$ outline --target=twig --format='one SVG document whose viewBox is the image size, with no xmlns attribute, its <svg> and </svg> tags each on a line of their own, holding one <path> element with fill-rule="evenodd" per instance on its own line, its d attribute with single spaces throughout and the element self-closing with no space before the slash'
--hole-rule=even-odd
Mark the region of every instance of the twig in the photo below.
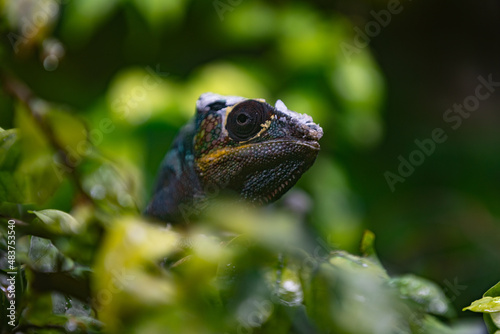
<svg viewBox="0 0 500 334">
<path fill-rule="evenodd" d="M 66 170 L 68 170 L 72 181 L 75 185 L 79 194 L 86 200 L 93 203 L 93 200 L 84 190 L 77 172 L 76 167 L 69 162 L 68 153 L 55 136 L 49 124 L 48 124 L 40 117 L 40 113 L 33 108 L 34 102 L 38 100 L 38 99 L 26 85 L 17 79 L 9 75 L 0 72 L 0 81 L 2 84 L 4 91 L 18 100 L 29 110 L 30 114 L 34 119 L 49 141 L 51 145 L 55 148 Z"/>
</svg>

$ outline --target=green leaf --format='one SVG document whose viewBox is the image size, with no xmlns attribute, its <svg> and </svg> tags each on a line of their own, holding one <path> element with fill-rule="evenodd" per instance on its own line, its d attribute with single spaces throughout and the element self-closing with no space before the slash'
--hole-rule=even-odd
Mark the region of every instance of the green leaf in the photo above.
<svg viewBox="0 0 500 334">
<path fill-rule="evenodd" d="M 10 172 L 0 171 L 0 202 L 4 202 L 21 203 L 25 202 L 25 198 L 26 180 L 23 178 Z"/>
<path fill-rule="evenodd" d="M 81 178 L 84 191 L 91 196 L 96 203 L 103 203 L 106 209 L 117 214 L 122 213 L 126 210 L 137 212 L 138 188 L 138 171 L 125 162 L 120 165 L 107 162 L 102 158 L 97 156 L 87 160 L 81 165 Z"/>
<path fill-rule="evenodd" d="M 77 332 L 96 333 L 102 327 L 102 323 L 91 317 L 92 312 L 90 307 L 75 299 L 68 297 L 56 292 L 53 293 L 36 295 L 32 295 L 29 303 L 24 310 L 21 319 L 21 324 L 30 324 L 39 327 L 60 327 L 55 333 L 67 332 Z M 49 333 L 48 331 L 39 330 L 40 332 Z M 74 328 L 79 330 L 69 330 Z"/>
<path fill-rule="evenodd" d="M 500 334 L 500 312 L 496 312 L 494 313 L 484 313 L 483 316 L 486 325 L 488 329 L 488 332 L 494 334 Z"/>
<path fill-rule="evenodd" d="M 474 312 L 493 313 L 500 312 L 500 297 L 483 297 L 483 298 L 475 301 L 469 306 L 464 308 L 463 310 L 469 310 Z"/>
<path fill-rule="evenodd" d="M 45 228 L 52 232 L 56 234 L 75 234 L 79 232 L 82 226 L 75 218 L 68 214 L 59 210 L 47 209 L 48 210 L 34 211 L 28 211 L 31 213 L 35 214 L 44 225 Z"/>
<path fill-rule="evenodd" d="M 42 204 L 52 196 L 59 187 L 67 174 L 73 170 L 66 165 L 68 164 L 73 168 L 77 168 L 87 154 L 88 148 L 87 134 L 84 124 L 76 116 L 47 104 L 40 104 L 36 116 L 22 104 L 17 107 L 15 123 L 18 128 L 17 132 L 3 132 L 0 136 L 0 160 L 0 199 L 22 203 L 33 203 Z M 63 149 L 66 154 L 66 164 L 55 161 L 56 149 Z M 5 154 L 4 148 L 10 148 L 11 153 Z M 17 137 L 16 133 L 19 133 L 19 144 L 15 143 Z M 44 128 L 48 129 L 45 133 Z"/>
<path fill-rule="evenodd" d="M 374 244 L 375 242 L 375 234 L 369 230 L 365 230 L 363 234 L 363 235 L 360 248 L 362 253 L 365 257 L 370 259 L 374 261 L 378 264 L 380 265 L 380 262 L 376 253 Z"/>
<path fill-rule="evenodd" d="M 237 234 L 242 234 L 256 241 L 265 248 L 279 251 L 295 247 L 299 247 L 303 241 L 301 237 L 301 230 L 296 218 L 284 212 L 268 212 L 252 208 L 233 201 L 222 200 L 212 203 L 206 210 L 206 217 L 213 223 L 222 228 Z M 188 218 L 192 217 L 188 214 Z"/>
<path fill-rule="evenodd" d="M 63 176 L 59 166 L 55 162 L 53 158 L 55 153 L 55 149 L 50 144 L 37 121 L 24 106 L 19 105 L 16 111 L 15 123 L 18 128 L 21 152 L 21 161 L 17 164 L 14 176 L 20 186 L 18 191 L 21 192 L 22 200 L 17 202 L 24 203 L 34 203 L 41 204 L 51 197 L 58 188 L 63 180 Z"/>
<path fill-rule="evenodd" d="M 144 68 L 133 67 L 125 69 L 116 74 L 110 83 L 109 89 L 106 94 L 106 100 L 108 107 L 111 112 L 111 117 L 113 124 L 120 126 L 136 126 L 145 122 L 152 117 L 172 124 L 178 126 L 184 123 L 190 115 L 185 115 L 176 101 L 176 96 L 178 96 L 178 89 L 173 81 L 167 78 L 168 74 L 163 72 L 158 65 L 154 68 L 149 66 Z M 101 131 L 101 133 L 108 133 L 108 131 Z M 113 137 L 116 139 L 116 133 Z M 130 144 L 130 140 L 126 143 Z"/>
<path fill-rule="evenodd" d="M 332 61 L 330 57 L 335 41 L 331 36 L 332 33 L 330 25 L 322 19 L 320 15 L 308 6 L 305 5 L 289 6 L 286 10 L 278 12 L 280 24 L 276 24 L 274 30 L 279 31 L 280 35 L 277 41 L 278 49 L 280 53 L 280 58 L 286 65 L 294 70 L 304 68 L 317 66 L 321 64 L 328 63 Z M 254 20 L 247 23 L 256 25 L 261 22 Z M 263 24 L 273 24 L 267 21 L 265 16 Z"/>
<path fill-rule="evenodd" d="M 355 274 L 360 273 L 364 275 L 371 275 L 374 280 L 387 279 L 389 278 L 384 268 L 378 263 L 374 262 L 370 259 L 356 256 L 343 251 L 335 251 L 333 255 L 329 260 L 329 262 L 343 272 Z"/>
<path fill-rule="evenodd" d="M 348 59 L 343 55 L 338 55 L 336 58 L 337 62 L 333 67 L 330 74 L 332 91 L 338 98 L 345 112 L 339 115 L 339 125 L 337 129 L 346 140 L 359 147 L 370 147 L 378 143 L 382 137 L 383 132 L 383 128 L 380 115 L 380 108 L 384 93 L 384 79 L 377 67 L 373 58 L 366 50 L 362 50 L 360 53 Z"/>
<path fill-rule="evenodd" d="M 26 181 L 24 177 L 15 174 L 16 167 L 19 163 L 21 156 L 21 147 L 20 147 L 18 131 L 16 129 L 6 130 L 1 129 L 0 132 L 0 202 L 6 201 L 14 203 L 19 202 L 23 202 L 25 195 Z"/>
<path fill-rule="evenodd" d="M 411 300 L 419 305 L 424 312 L 440 315 L 453 316 L 454 312 L 450 306 L 448 299 L 438 285 L 426 279 L 410 274 L 395 278 L 392 278 L 389 282 L 390 285 L 397 288 L 402 298 Z"/>
<path fill-rule="evenodd" d="M 487 291 L 485 292 L 483 296 L 486 297 L 486 296 L 493 297 L 500 297 L 500 282 L 499 282 Z"/>
<path fill-rule="evenodd" d="M 453 334 L 457 332 L 455 331 L 445 325 L 436 318 L 429 315 L 425 315 L 423 319 L 412 324 L 413 333 L 437 334 Z"/>
<path fill-rule="evenodd" d="M 68 2 L 65 14 L 62 23 L 63 31 L 68 42 L 78 45 L 84 44 L 92 34 L 113 12 L 118 6 L 121 0 L 110 0 L 106 1 L 92 0 L 74 0 Z"/>
<path fill-rule="evenodd" d="M 50 240 L 34 236 L 32 236 L 30 245 L 29 256 L 30 266 L 40 272 L 46 272 L 67 271 L 74 267 L 74 262 L 70 259 L 66 257 L 54 246 Z"/>
<path fill-rule="evenodd" d="M 56 141 L 63 149 L 77 161 L 80 161 L 87 153 L 90 144 L 87 140 L 87 131 L 83 122 L 74 115 L 67 111 L 57 109 L 53 109 L 45 115 L 45 120 L 50 127 Z"/>
<path fill-rule="evenodd" d="M 132 0 L 138 10 L 144 17 L 152 27 L 157 27 L 162 24 L 176 22 L 180 20 L 183 16 L 187 1 L 185 0 Z"/>
<path fill-rule="evenodd" d="M 23 313 L 23 317 L 21 319 L 21 324 L 32 324 L 36 326 L 40 326 L 49 325 L 54 327 L 59 326 L 63 329 L 65 324 L 68 319 L 64 315 L 58 314 L 54 314 L 53 309 L 53 299 L 51 294 L 43 294 L 36 298 L 31 298 L 32 302 L 26 307 Z"/>
<path fill-rule="evenodd" d="M 18 145 L 18 131 L 15 129 L 6 130 L 0 129 L 0 170 L 13 170 L 19 158 L 20 151 Z"/>
<path fill-rule="evenodd" d="M 100 312 L 100 318 L 106 325 L 110 332 L 123 332 L 116 329 L 122 325 L 121 320 L 128 315 L 147 311 L 146 307 L 159 306 L 172 303 L 178 293 L 183 291 L 176 290 L 171 278 L 167 277 L 155 267 L 158 260 L 168 255 L 178 248 L 178 235 L 168 229 L 145 223 L 137 217 L 120 217 L 115 220 L 109 228 L 97 257 L 94 269 L 93 290 L 97 292 L 96 298 L 94 302 L 95 306 Z"/>
<path fill-rule="evenodd" d="M 500 282 L 499 282 L 483 294 L 483 298 L 472 302 L 470 306 L 463 308 L 463 311 L 469 310 L 475 312 L 482 312 L 486 326 L 487 326 L 489 333 L 500 334 Z"/>
</svg>

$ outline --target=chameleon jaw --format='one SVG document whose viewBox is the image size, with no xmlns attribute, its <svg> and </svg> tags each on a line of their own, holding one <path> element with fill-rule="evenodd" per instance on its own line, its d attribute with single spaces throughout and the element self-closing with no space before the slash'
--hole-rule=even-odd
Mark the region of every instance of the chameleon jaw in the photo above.
<svg viewBox="0 0 500 334">
<path fill-rule="evenodd" d="M 319 144 L 314 141 L 305 141 L 293 139 L 282 139 L 260 143 L 251 143 L 236 147 L 226 147 L 207 154 L 196 161 L 197 168 L 201 183 L 205 186 L 211 185 L 233 191 L 240 194 L 243 199 L 258 204 L 263 204 L 271 202 L 277 199 L 292 187 L 305 171 L 309 169 L 314 162 L 319 151 Z"/>
<path fill-rule="evenodd" d="M 247 143 L 243 145 L 235 147 L 225 147 L 206 154 L 198 159 L 197 160 L 197 165 L 200 171 L 204 172 L 204 171 L 209 169 L 214 164 L 218 163 L 229 156 L 241 156 L 248 155 L 252 148 L 257 147 L 259 148 L 274 145 L 279 145 L 283 146 L 294 145 L 302 146 L 313 152 L 317 154 L 320 149 L 319 143 L 315 141 L 289 140 L 275 140 L 264 143 Z"/>
<path fill-rule="evenodd" d="M 320 146 L 318 142 L 314 141 L 298 141 L 294 143 L 306 146 L 312 149 L 313 150 L 315 150 L 319 151 L 320 150 Z"/>
</svg>

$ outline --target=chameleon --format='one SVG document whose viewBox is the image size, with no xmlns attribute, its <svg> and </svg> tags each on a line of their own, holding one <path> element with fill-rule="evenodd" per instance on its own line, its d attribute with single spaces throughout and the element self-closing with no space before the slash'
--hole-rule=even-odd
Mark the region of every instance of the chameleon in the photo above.
<svg viewBox="0 0 500 334">
<path fill-rule="evenodd" d="M 204 93 L 196 101 L 196 116 L 180 130 L 160 165 L 155 189 L 151 200 L 144 211 L 146 215 L 171 223 L 186 221 L 191 211 L 213 195 L 230 192 L 242 199 L 256 205 L 264 205 L 278 199 L 292 187 L 302 175 L 306 171 L 313 165 L 320 149 L 319 140 L 323 135 L 323 130 L 308 114 L 302 114 L 289 110 L 281 100 L 277 100 L 274 107 L 262 99 L 252 99 L 236 96 L 225 96 L 212 93 Z"/>
</svg>

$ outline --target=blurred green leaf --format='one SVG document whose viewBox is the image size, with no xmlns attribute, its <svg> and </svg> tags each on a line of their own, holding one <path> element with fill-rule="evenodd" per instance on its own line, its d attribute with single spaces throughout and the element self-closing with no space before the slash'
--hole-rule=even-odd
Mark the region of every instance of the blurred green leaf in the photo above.
<svg viewBox="0 0 500 334">
<path fill-rule="evenodd" d="M 15 171 L 15 178 L 22 180 L 23 188 L 19 190 L 23 197 L 22 203 L 43 203 L 57 190 L 68 171 L 64 165 L 54 161 L 55 149 L 50 144 L 34 117 L 22 106 L 18 106 L 16 113 L 16 124 L 18 128 L 19 137 L 21 148 L 21 159 Z"/>
<path fill-rule="evenodd" d="M 278 21 L 282 23 L 277 26 L 281 33 L 278 39 L 278 47 L 280 51 L 281 58 L 285 61 L 287 65 L 293 68 L 310 67 L 320 66 L 329 62 L 331 49 L 335 49 L 334 43 L 335 39 L 330 38 L 333 30 L 330 24 L 321 18 L 320 14 L 305 4 L 290 6 L 284 10 L 280 11 Z"/>
<path fill-rule="evenodd" d="M 18 137 L 18 133 L 16 129 L 6 130 L 0 128 L 0 170 L 13 170 L 19 158 L 19 147 L 17 147 L 19 144 Z"/>
<path fill-rule="evenodd" d="M 338 94 L 341 99 L 342 104 L 354 112 L 362 113 L 365 115 L 378 114 L 384 91 L 383 78 L 370 54 L 365 52 L 355 57 L 350 61 L 346 60 L 341 55 L 337 58 L 338 64 L 332 69 L 331 78 L 331 86 L 333 93 Z"/>
<path fill-rule="evenodd" d="M 187 0 L 132 0 L 139 11 L 145 18 L 151 26 L 157 28 L 160 26 L 167 24 L 171 25 L 172 23 L 180 21 L 182 19 L 186 6 Z"/>
<path fill-rule="evenodd" d="M 360 249 L 364 256 L 367 257 L 377 258 L 374 242 L 375 242 L 375 235 L 372 231 L 367 230 L 363 233 L 363 237 L 362 237 Z"/>
<path fill-rule="evenodd" d="M 311 221 L 314 226 L 329 243 L 337 248 L 353 251 L 357 250 L 359 243 L 359 236 L 363 231 L 360 214 L 356 209 L 356 199 L 348 183 L 347 173 L 339 164 L 327 159 L 323 159 L 320 155 L 315 164 L 315 172 L 323 176 L 320 178 L 311 178 L 309 185 L 314 197 L 315 209 Z"/>
<path fill-rule="evenodd" d="M 290 266 L 290 262 L 282 271 L 275 272 L 280 275 L 277 279 L 278 287 L 277 295 L 279 299 L 280 303 L 284 304 L 290 307 L 294 307 L 302 305 L 304 300 L 303 291 L 302 285 L 300 280 L 298 268 L 294 266 Z"/>
<path fill-rule="evenodd" d="M 278 21 L 276 17 L 277 14 L 275 9 L 266 2 L 258 1 L 253 1 L 251 2 L 243 2 L 238 6 L 238 10 L 227 13 L 227 12 L 220 16 L 222 22 L 221 26 L 234 43 L 239 44 L 246 44 L 273 37 L 278 31 L 277 27 Z"/>
<path fill-rule="evenodd" d="M 92 311 L 82 303 L 77 300 L 66 297 L 58 293 L 52 293 L 50 294 L 43 294 L 25 308 L 20 326 L 25 326 L 48 327 L 55 328 L 57 333 L 63 332 L 75 332 L 98 333 L 103 326 L 103 324 L 96 320 Z"/>
<path fill-rule="evenodd" d="M 28 211 L 33 213 L 45 224 L 44 227 L 51 232 L 55 234 L 74 234 L 78 233 L 81 229 L 82 225 L 74 218 L 70 215 L 64 212 L 57 210 L 49 209 L 38 211 Z"/>
<path fill-rule="evenodd" d="M 159 67 L 155 68 L 148 66 L 143 68 L 131 68 L 123 70 L 114 77 L 111 83 L 106 96 L 106 100 L 108 107 L 111 112 L 112 119 L 116 124 L 136 126 L 145 122 L 151 118 L 156 119 L 160 119 L 171 124 L 180 125 L 187 119 L 184 115 L 176 102 L 175 96 L 179 93 L 177 85 L 168 78 L 168 73 L 163 73 Z M 109 131 L 103 131 L 105 135 L 109 135 Z"/>
<path fill-rule="evenodd" d="M 460 331 L 458 330 L 453 330 L 445 325 L 436 318 L 429 315 L 425 315 L 422 320 L 418 320 L 417 322 L 412 324 L 412 333 L 418 333 L 439 334 L 453 334 Z"/>
<path fill-rule="evenodd" d="M 49 325 L 63 329 L 65 325 L 68 320 L 64 315 L 58 314 L 54 312 L 54 306 L 57 307 L 58 306 L 53 304 L 53 300 L 51 294 L 44 294 L 36 299 L 34 302 L 27 306 L 25 310 L 25 314 L 20 323 L 21 325 L 28 324 L 39 326 Z"/>
<path fill-rule="evenodd" d="M 364 147 L 371 147 L 377 144 L 382 137 L 383 130 L 380 115 L 380 110 L 384 95 L 384 85 L 383 78 L 370 54 L 363 49 L 361 53 L 351 58 L 347 59 L 342 55 L 338 55 L 335 66 L 331 67 L 330 78 L 330 83 L 332 91 L 339 99 L 340 103 L 343 108 L 343 112 L 339 116 L 341 120 L 340 129 L 347 140 L 357 146 Z"/>
<path fill-rule="evenodd" d="M 18 131 L 14 129 L 10 130 L 2 130 L 0 132 L 0 202 L 6 201 L 15 203 L 24 202 L 25 198 L 25 194 L 26 180 L 20 175 L 15 173 L 16 168 L 20 160 L 21 154 L 21 150 L 19 140 Z"/>
<path fill-rule="evenodd" d="M 397 288 L 402 298 L 408 299 L 416 303 L 422 308 L 423 312 L 450 317 L 455 315 L 453 310 L 450 306 L 447 298 L 441 289 L 434 283 L 423 278 L 410 274 L 399 277 L 393 278 L 388 283 Z"/>
<path fill-rule="evenodd" d="M 80 46 L 85 43 L 99 26 L 101 24 L 110 16 L 117 7 L 121 1 L 119 0 L 100 1 L 96 0 L 72 0 L 67 4 L 66 13 L 63 17 L 62 23 L 63 33 L 69 43 Z"/>
<path fill-rule="evenodd" d="M 133 166 L 123 163 L 119 165 L 106 160 L 99 156 L 95 156 L 87 161 L 81 166 L 82 174 L 82 185 L 85 192 L 97 203 L 102 204 L 102 208 L 111 213 L 123 213 L 124 211 L 137 212 L 137 200 L 139 196 L 138 172 Z"/>
<path fill-rule="evenodd" d="M 239 203 L 232 201 L 220 201 L 209 206 L 206 210 L 209 221 L 216 224 L 219 227 L 235 233 L 244 235 L 252 240 L 256 240 L 264 247 L 277 250 L 284 250 L 290 247 L 300 247 L 302 242 L 301 233 L 302 231 L 299 222 L 289 214 L 282 212 L 276 213 L 260 211 Z"/>
<path fill-rule="evenodd" d="M 76 115 L 72 115 L 69 111 L 61 110 L 54 108 L 49 111 L 45 116 L 45 121 L 50 128 L 50 130 L 53 134 L 56 141 L 63 149 L 77 161 L 81 160 L 86 155 L 89 148 L 89 144 L 87 141 L 87 131 L 85 126 L 82 121 L 78 119 Z"/>
<path fill-rule="evenodd" d="M 341 252 L 337 252 L 330 258 L 328 263 L 321 264 L 318 271 L 313 275 L 310 287 L 306 291 L 306 306 L 308 313 L 315 321 L 322 331 L 329 330 L 342 333 L 372 333 L 374 326 L 382 333 L 391 333 L 406 326 L 404 309 L 392 291 L 385 283 L 387 277 L 385 270 L 369 260 Z"/>
<path fill-rule="evenodd" d="M 34 236 L 32 236 L 31 239 L 29 251 L 29 263 L 31 267 L 40 272 L 45 272 L 68 271 L 74 267 L 74 262 L 70 258 L 66 257 L 54 246 L 50 240 Z"/>
<path fill-rule="evenodd" d="M 100 312 L 100 318 L 107 326 L 110 331 L 118 331 L 122 325 L 120 319 L 127 314 L 142 314 L 155 305 L 158 306 L 173 303 L 177 294 L 181 292 L 174 289 L 173 281 L 155 267 L 155 261 L 174 251 L 177 247 L 178 237 L 175 233 L 166 229 L 148 224 L 135 217 L 123 217 L 110 223 L 106 237 L 98 254 L 95 266 L 94 295 L 93 304 Z"/>
</svg>

